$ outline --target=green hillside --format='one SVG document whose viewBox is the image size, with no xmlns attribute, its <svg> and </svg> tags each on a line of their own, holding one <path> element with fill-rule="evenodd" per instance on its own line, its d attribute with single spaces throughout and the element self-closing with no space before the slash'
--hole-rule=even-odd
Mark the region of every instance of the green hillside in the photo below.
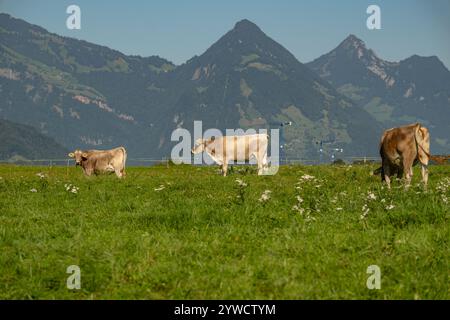
<svg viewBox="0 0 450 320">
<path fill-rule="evenodd" d="M 36 159 L 58 159 L 65 158 L 67 153 L 67 149 L 60 145 L 53 139 L 42 134 L 36 129 L 30 126 L 22 125 L 5 120 L 0 120 L 0 160 L 15 160 Z"/>
</svg>

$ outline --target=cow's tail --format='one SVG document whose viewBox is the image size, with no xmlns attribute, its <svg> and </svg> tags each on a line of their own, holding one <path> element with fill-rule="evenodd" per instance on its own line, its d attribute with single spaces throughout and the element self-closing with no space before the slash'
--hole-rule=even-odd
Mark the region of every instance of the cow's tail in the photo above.
<svg viewBox="0 0 450 320">
<path fill-rule="evenodd" d="M 123 155 L 123 163 L 121 172 L 124 177 L 126 175 L 125 168 L 127 157 L 127 153 L 125 148 L 124 147 L 120 147 L 121 151 L 122 149 Z"/>
<path fill-rule="evenodd" d="M 417 123 L 417 124 L 414 130 L 414 136 L 416 144 L 418 154 L 417 156 L 419 161 L 424 165 L 428 165 L 428 161 L 432 159 L 433 158 L 430 152 L 429 134 L 428 130 L 424 127 L 422 127 L 420 123 Z"/>
<path fill-rule="evenodd" d="M 384 177 L 385 173 L 384 172 L 384 168 L 383 163 L 385 156 L 383 149 L 384 140 L 386 135 L 389 130 L 386 130 L 383 134 L 380 140 L 379 145 L 379 153 L 382 160 L 382 165 L 378 168 L 376 170 L 372 171 L 371 175 L 381 175 L 381 176 L 384 182 Z"/>
</svg>

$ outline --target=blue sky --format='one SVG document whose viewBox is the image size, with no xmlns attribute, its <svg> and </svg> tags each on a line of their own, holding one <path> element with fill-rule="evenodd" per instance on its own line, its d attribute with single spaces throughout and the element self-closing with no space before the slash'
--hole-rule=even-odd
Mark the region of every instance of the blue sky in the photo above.
<svg viewBox="0 0 450 320">
<path fill-rule="evenodd" d="M 128 54 L 138 54 L 142 56 L 158 55 L 179 64 L 203 52 L 222 35 L 232 28 L 237 21 L 246 18 L 256 23 L 264 32 L 287 48 L 302 62 L 308 62 L 334 48 L 349 34 L 354 34 L 359 37 L 382 58 L 394 61 L 404 59 L 414 54 L 426 56 L 436 55 L 450 68 L 450 0 L 397 0 L 393 1 L 377 0 L 318 0 L 314 1 L 288 0 L 269 1 L 265 0 L 228 0 L 224 1 L 204 0 L 176 0 L 154 1 L 133 0 L 121 1 L 93 0 L 0 0 L 0 11 L 41 26 L 52 32 L 104 45 Z M 80 6 L 82 14 L 82 30 L 67 30 L 65 23 L 67 18 L 66 9 L 69 4 L 76 4 Z M 366 26 L 366 10 L 369 4 L 377 4 L 381 8 L 382 30 L 368 30 Z"/>
</svg>

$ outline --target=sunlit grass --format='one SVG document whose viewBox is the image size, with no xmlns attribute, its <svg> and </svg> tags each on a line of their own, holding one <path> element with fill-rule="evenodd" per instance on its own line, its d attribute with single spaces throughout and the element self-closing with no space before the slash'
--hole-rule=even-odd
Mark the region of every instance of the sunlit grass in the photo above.
<svg viewBox="0 0 450 320">
<path fill-rule="evenodd" d="M 416 169 L 412 187 L 406 192 L 398 181 L 390 192 L 382 186 L 378 177 L 369 176 L 373 166 L 284 166 L 276 176 L 258 176 L 252 167 L 236 167 L 228 177 L 219 176 L 216 167 L 170 166 L 157 166 L 149 168 L 129 168 L 127 178 L 119 181 L 115 176 L 84 177 L 77 168 L 0 166 L 0 298 L 39 299 L 142 299 L 309 299 L 313 298 L 386 299 L 449 299 L 449 229 L 450 166 L 430 167 L 430 186 L 426 192 L 418 182 L 420 174 Z M 77 264 L 81 269 L 81 290 L 67 290 L 66 285 L 66 267 Z M 366 288 L 367 267 L 374 264 L 381 268 L 381 290 L 370 290 Z"/>
</svg>

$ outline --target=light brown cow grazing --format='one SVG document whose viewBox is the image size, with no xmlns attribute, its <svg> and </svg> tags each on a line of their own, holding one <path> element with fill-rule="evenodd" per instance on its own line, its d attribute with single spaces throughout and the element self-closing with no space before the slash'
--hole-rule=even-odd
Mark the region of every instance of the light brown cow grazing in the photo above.
<svg viewBox="0 0 450 320">
<path fill-rule="evenodd" d="M 380 143 L 380 154 L 382 159 L 381 176 L 382 181 L 385 181 L 390 189 L 390 177 L 395 174 L 400 178 L 406 173 L 406 187 L 409 187 L 413 173 L 412 167 L 420 161 L 422 178 L 425 187 L 428 181 L 428 163 L 430 159 L 430 136 L 427 128 L 424 127 L 419 123 L 409 125 L 397 128 L 393 128 L 385 131 L 382 136 Z"/>
<path fill-rule="evenodd" d="M 228 163 L 231 161 L 241 161 L 250 160 L 251 156 L 255 157 L 258 165 L 258 175 L 263 174 L 263 170 L 268 167 L 267 155 L 268 141 L 268 134 L 251 134 L 253 135 L 228 136 L 206 139 L 198 139 L 192 151 L 193 154 L 197 154 L 204 151 L 218 164 L 223 167 L 222 168 L 223 177 L 227 175 Z"/>
<path fill-rule="evenodd" d="M 75 162 L 76 166 L 81 166 L 85 175 L 90 176 L 93 174 L 98 174 L 104 172 L 115 172 L 118 178 L 122 178 L 125 174 L 125 166 L 127 155 L 126 151 L 124 147 L 119 147 L 114 149 L 108 150 L 88 150 L 84 151 L 80 150 L 76 150 L 68 155 L 70 158 L 75 158 Z"/>
</svg>

